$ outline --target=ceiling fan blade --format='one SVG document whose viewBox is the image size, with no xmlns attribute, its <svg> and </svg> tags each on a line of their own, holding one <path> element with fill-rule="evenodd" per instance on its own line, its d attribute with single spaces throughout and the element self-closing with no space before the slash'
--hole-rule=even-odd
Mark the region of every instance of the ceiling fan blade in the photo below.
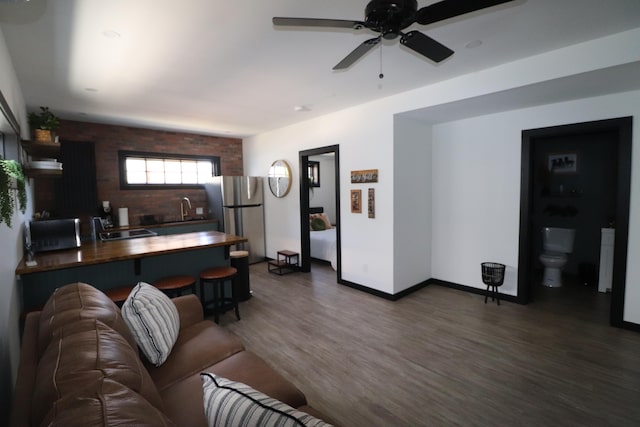
<svg viewBox="0 0 640 427">
<path fill-rule="evenodd" d="M 272 21 L 275 26 L 292 26 L 315 27 L 339 28 L 356 29 L 364 28 L 364 22 L 358 21 L 348 20 L 326 19 L 304 18 L 274 17 Z"/>
<path fill-rule="evenodd" d="M 515 0 L 478 0 L 474 1 L 456 0 L 444 0 L 422 8 L 417 11 L 415 21 L 422 25 L 426 25 L 486 8 L 501 4 L 510 2 Z"/>
<path fill-rule="evenodd" d="M 418 31 L 412 31 L 401 36 L 400 43 L 437 63 L 442 61 L 452 55 L 454 51 L 445 46 L 428 36 Z"/>
<path fill-rule="evenodd" d="M 333 67 L 333 70 L 338 70 L 345 69 L 349 67 L 359 59 L 380 42 L 381 36 L 371 39 L 365 41 L 350 53 L 341 61 L 337 65 Z"/>
</svg>

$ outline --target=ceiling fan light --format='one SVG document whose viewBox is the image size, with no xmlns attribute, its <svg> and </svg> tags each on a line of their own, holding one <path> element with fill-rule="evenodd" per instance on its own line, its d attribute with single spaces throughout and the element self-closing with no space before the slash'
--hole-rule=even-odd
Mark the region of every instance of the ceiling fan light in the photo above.
<svg viewBox="0 0 640 427">
<path fill-rule="evenodd" d="M 468 42 L 465 46 L 466 48 L 471 49 L 476 48 L 482 45 L 483 44 L 482 40 L 475 40 Z"/>
</svg>

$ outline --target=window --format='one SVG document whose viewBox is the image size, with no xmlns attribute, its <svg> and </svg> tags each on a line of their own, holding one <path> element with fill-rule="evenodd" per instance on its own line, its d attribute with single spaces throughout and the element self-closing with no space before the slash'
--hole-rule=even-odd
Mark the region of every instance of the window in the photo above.
<svg viewBox="0 0 640 427">
<path fill-rule="evenodd" d="M 220 159 L 216 155 L 211 157 L 169 154 L 123 151 L 119 151 L 120 180 L 122 189 L 144 189 L 157 188 L 161 189 L 172 188 L 196 187 L 207 182 L 213 176 L 220 175 Z"/>
</svg>

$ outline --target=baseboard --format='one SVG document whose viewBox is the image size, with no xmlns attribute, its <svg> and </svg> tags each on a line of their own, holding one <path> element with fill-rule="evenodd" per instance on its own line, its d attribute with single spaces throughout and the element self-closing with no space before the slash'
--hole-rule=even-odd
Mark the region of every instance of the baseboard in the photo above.
<svg viewBox="0 0 640 427">
<path fill-rule="evenodd" d="M 623 329 L 629 330 L 635 332 L 640 332 L 640 324 L 638 324 L 626 321 L 623 321 L 621 326 L 619 326 Z"/>
<path fill-rule="evenodd" d="M 431 283 L 431 279 L 425 281 L 415 285 L 396 294 L 391 294 L 377 290 L 352 282 L 341 279 L 337 281 L 338 283 L 357 290 L 379 297 L 392 301 L 396 301 L 404 297 L 425 287 Z"/>
<path fill-rule="evenodd" d="M 437 285 L 463 291 L 480 295 L 485 296 L 487 293 L 486 289 L 482 289 L 459 284 L 436 279 L 430 279 L 430 282 Z M 500 300 L 505 301 L 522 304 L 517 298 L 518 297 L 506 294 L 499 293 Z"/>
</svg>

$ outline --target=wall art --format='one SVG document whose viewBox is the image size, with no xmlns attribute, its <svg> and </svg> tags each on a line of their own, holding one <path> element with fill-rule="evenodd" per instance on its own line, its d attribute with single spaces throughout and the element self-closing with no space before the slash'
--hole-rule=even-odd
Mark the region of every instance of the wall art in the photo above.
<svg viewBox="0 0 640 427">
<path fill-rule="evenodd" d="M 361 199 L 361 190 L 351 190 L 351 212 L 354 213 L 360 213 L 362 212 Z"/>
<path fill-rule="evenodd" d="M 378 169 L 372 169 L 368 170 L 351 171 L 351 183 L 371 183 L 378 182 Z"/>
<path fill-rule="evenodd" d="M 548 155 L 548 170 L 553 173 L 576 173 L 578 168 L 578 157 L 577 153 L 564 153 L 562 154 L 552 154 Z"/>
<path fill-rule="evenodd" d="M 368 191 L 368 217 L 371 218 L 375 218 L 375 189 L 373 188 L 369 188 Z"/>
</svg>

